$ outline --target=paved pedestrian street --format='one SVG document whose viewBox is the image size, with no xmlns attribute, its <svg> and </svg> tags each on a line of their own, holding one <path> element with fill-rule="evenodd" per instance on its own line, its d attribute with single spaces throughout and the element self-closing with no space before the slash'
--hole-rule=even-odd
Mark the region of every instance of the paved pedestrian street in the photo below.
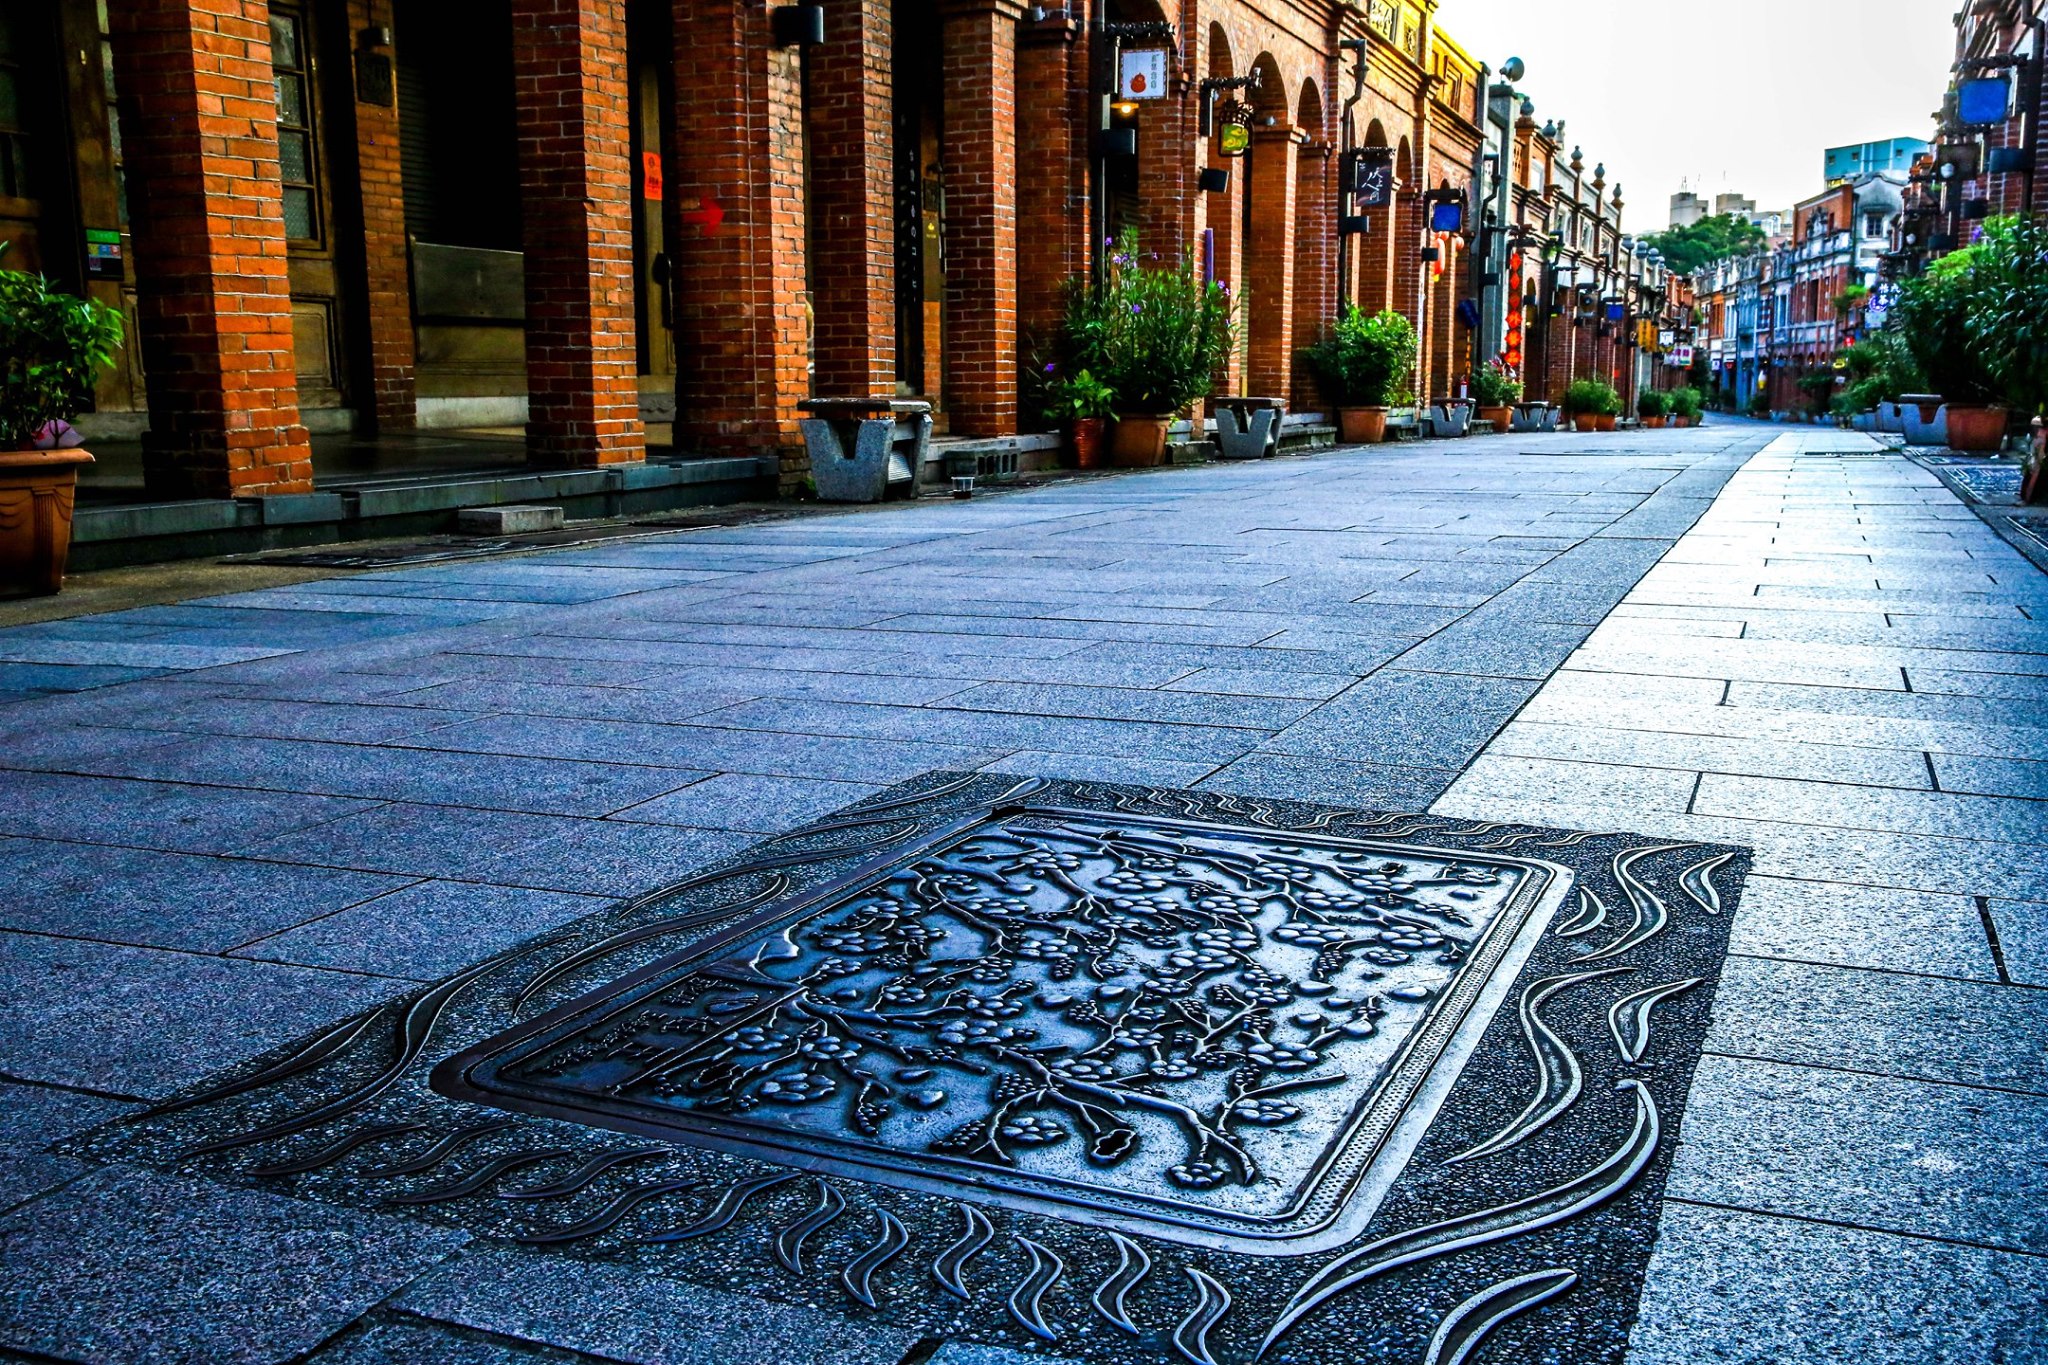
<svg viewBox="0 0 2048 1365">
<path fill-rule="evenodd" d="M 1715 418 L 1702 429 L 1429 441 L 1100 478 L 350 576 L 0 631 L 0 1358 L 127 1362 L 874 1362 L 1516 1360 L 1970 1362 L 2048 1361 L 2048 582 L 1924 467 L 1868 435 Z"/>
</svg>

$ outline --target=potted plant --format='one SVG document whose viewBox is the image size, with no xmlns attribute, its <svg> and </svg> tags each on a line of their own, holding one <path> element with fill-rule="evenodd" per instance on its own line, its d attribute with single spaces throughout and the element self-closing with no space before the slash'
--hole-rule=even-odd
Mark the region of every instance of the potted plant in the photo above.
<svg viewBox="0 0 2048 1365">
<path fill-rule="evenodd" d="M 1760 388 L 1750 399 L 1747 405 L 1747 412 L 1750 417 L 1761 420 L 1768 419 L 1771 413 L 1771 403 L 1768 391 Z"/>
<path fill-rule="evenodd" d="M 1045 418 L 1065 428 L 1068 447 L 1076 469 L 1100 468 L 1108 420 L 1114 409 L 1115 392 L 1084 367 L 1070 375 L 1056 376 L 1046 384 Z"/>
<path fill-rule="evenodd" d="M 1095 360 L 1091 370 L 1113 394 L 1116 419 L 1109 451 L 1115 464 L 1134 467 L 1160 464 L 1164 459 L 1168 431 L 1175 416 L 1212 391 L 1214 374 L 1230 350 L 1233 337 L 1232 301 L 1226 286 L 1201 280 L 1188 257 L 1175 266 L 1145 266 L 1138 263 L 1134 235 L 1126 232 L 1111 254 L 1108 276 L 1100 290 L 1089 292 L 1081 307 L 1084 344 Z"/>
<path fill-rule="evenodd" d="M 1523 384 L 1503 361 L 1496 359 L 1489 362 L 1474 375 L 1472 387 L 1477 403 L 1478 419 L 1492 421 L 1495 434 L 1506 433 L 1512 425 L 1514 405 L 1520 400 L 1524 390 Z"/>
<path fill-rule="evenodd" d="M 2048 413 L 2048 321 L 2040 313 L 2048 304 L 2048 227 L 2027 218 L 2011 217 L 1989 220 L 1973 250 L 1966 328 L 1986 370 L 1995 382 L 1998 396 L 2024 419 Z M 1977 442 L 1965 447 L 1959 434 L 1957 412 L 1952 402 L 1949 418 L 1949 445 L 1961 449 L 1998 449 L 2009 425 L 2005 415 L 1965 413 L 1963 430 Z"/>
<path fill-rule="evenodd" d="M 1996 450 L 2002 445 L 2008 411 L 1998 401 L 1998 386 L 1982 345 L 1988 340 L 1996 350 L 1995 326 L 1987 324 L 1984 314 L 1997 315 L 1997 305 L 1980 294 L 1986 281 L 1973 270 L 1983 246 L 1981 242 L 1947 254 L 1904 283 L 1891 313 L 1929 387 L 1929 393 L 1912 395 L 1926 423 L 1945 406 L 1947 443 L 1957 450 Z"/>
<path fill-rule="evenodd" d="M 1403 388 L 1416 359 L 1418 342 L 1412 325 L 1405 316 L 1390 310 L 1369 316 L 1353 304 L 1319 341 L 1303 350 L 1302 357 L 1327 401 L 1337 409 L 1340 442 L 1348 444 L 1378 443 L 1384 439 L 1389 403 Z"/>
<path fill-rule="evenodd" d="M 1669 397 L 1662 391 L 1651 389 L 1639 393 L 1637 401 L 1638 414 L 1645 428 L 1660 429 L 1666 427 Z"/>
<path fill-rule="evenodd" d="M 1673 426 L 1692 428 L 1701 424 L 1704 410 L 1704 397 L 1699 389 L 1688 385 L 1672 391 L 1668 399 Z"/>
<path fill-rule="evenodd" d="M 1611 384 L 1602 384 L 1604 392 L 1601 408 L 1599 412 L 1598 430 L 1602 432 L 1612 432 L 1617 430 L 1620 417 L 1625 405 L 1617 389 Z"/>
<path fill-rule="evenodd" d="M 96 377 L 110 364 L 121 343 L 124 328 L 117 309 L 50 288 L 40 275 L 0 270 L 0 585 L 40 595 L 60 591 L 68 553 L 78 468 L 93 461 L 85 450 L 56 448 L 62 424 L 90 406 Z"/>
<path fill-rule="evenodd" d="M 1600 381 L 1592 379 L 1580 379 L 1572 382 L 1565 391 L 1562 408 L 1572 421 L 1574 429 L 1580 432 L 1592 432 L 1600 429 L 1600 419 L 1614 393 L 1611 387 Z"/>
</svg>

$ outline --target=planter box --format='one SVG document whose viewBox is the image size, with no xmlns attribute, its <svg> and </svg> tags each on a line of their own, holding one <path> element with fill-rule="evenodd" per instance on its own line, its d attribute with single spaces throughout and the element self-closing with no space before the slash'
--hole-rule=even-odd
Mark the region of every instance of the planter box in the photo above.
<svg viewBox="0 0 2048 1365">
<path fill-rule="evenodd" d="M 84 449 L 0 451 L 0 588 L 46 596 L 61 590 L 70 544 L 78 468 L 94 461 Z"/>
</svg>

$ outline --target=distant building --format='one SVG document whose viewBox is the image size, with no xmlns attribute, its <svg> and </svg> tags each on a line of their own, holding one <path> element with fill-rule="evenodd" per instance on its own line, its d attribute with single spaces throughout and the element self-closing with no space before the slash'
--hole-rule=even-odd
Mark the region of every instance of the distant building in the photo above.
<svg viewBox="0 0 2048 1365">
<path fill-rule="evenodd" d="M 1730 215 L 1745 217 L 1753 216 L 1756 211 L 1756 204 L 1754 200 L 1745 197 L 1738 193 L 1723 193 L 1716 196 L 1713 209 L 1715 216 Z"/>
<path fill-rule="evenodd" d="M 1706 202 L 1698 193 L 1683 187 L 1670 197 L 1669 228 L 1689 227 L 1699 222 L 1707 213 Z"/>
<path fill-rule="evenodd" d="M 1932 145 L 1921 138 L 1899 137 L 1890 139 L 1828 148 L 1824 154 L 1824 183 L 1832 185 L 1866 175 L 1887 171 L 1908 172 L 1915 158 L 1926 153 Z"/>
</svg>

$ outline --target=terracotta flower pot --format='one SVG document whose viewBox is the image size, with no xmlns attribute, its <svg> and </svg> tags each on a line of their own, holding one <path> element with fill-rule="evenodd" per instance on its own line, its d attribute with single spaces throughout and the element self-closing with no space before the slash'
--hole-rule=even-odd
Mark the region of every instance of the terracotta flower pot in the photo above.
<svg viewBox="0 0 2048 1365">
<path fill-rule="evenodd" d="M 1504 434 L 1509 430 L 1512 424 L 1514 410 L 1511 405 L 1478 407 L 1477 416 L 1480 420 L 1492 421 L 1494 434 Z"/>
<path fill-rule="evenodd" d="M 1070 425 L 1068 435 L 1069 446 L 1076 468 L 1086 470 L 1102 467 L 1107 425 L 1107 419 L 1099 417 L 1074 419 Z"/>
<path fill-rule="evenodd" d="M 1602 432 L 1612 432 L 1617 430 L 1619 417 L 1615 414 L 1600 414 L 1597 419 L 1597 429 Z"/>
<path fill-rule="evenodd" d="M 1578 432 L 1593 432 L 1599 430 L 1600 417 L 1596 414 L 1590 413 L 1573 413 L 1572 418 L 1573 429 Z"/>
<path fill-rule="evenodd" d="M 1165 456 L 1168 431 L 1173 419 L 1172 414 L 1119 414 L 1111 434 L 1110 453 L 1113 463 L 1119 467 L 1149 467 L 1161 464 Z"/>
<path fill-rule="evenodd" d="M 1948 446 L 1954 451 L 1995 452 L 2002 448 L 2007 424 L 2008 410 L 2002 406 L 1970 406 L 1950 404 L 1947 415 Z"/>
<path fill-rule="evenodd" d="M 84 449 L 0 451 L 0 587 L 38 595 L 51 595 L 61 590 L 69 550 L 78 469 L 94 460 Z"/>
<path fill-rule="evenodd" d="M 1673 421 L 1678 419 L 1669 419 L 1661 414 L 1642 418 L 1642 425 L 1647 429 L 1664 429 L 1669 421 Z"/>
<path fill-rule="evenodd" d="M 1384 442 L 1389 409 L 1383 406 L 1339 407 L 1338 412 L 1339 437 L 1342 444 L 1370 444 Z"/>
</svg>

